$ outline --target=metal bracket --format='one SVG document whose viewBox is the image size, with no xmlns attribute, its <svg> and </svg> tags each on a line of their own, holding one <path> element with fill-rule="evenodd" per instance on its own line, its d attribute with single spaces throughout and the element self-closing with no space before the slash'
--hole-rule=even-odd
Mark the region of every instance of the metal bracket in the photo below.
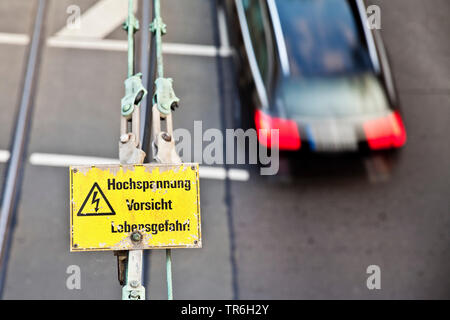
<svg viewBox="0 0 450 320">
<path fill-rule="evenodd" d="M 155 33 L 158 28 L 161 30 L 161 34 L 163 35 L 166 34 L 167 30 L 166 24 L 163 21 L 161 17 L 155 17 L 153 21 L 153 22 L 150 23 L 150 27 L 149 30 L 153 33 Z"/>
<path fill-rule="evenodd" d="M 161 131 L 161 114 L 156 104 L 152 107 L 152 116 L 153 138 L 153 156 L 156 161 L 160 163 L 169 163 L 178 164 L 182 162 L 179 156 L 176 151 L 175 144 L 175 140 L 173 134 L 172 114 L 170 112 L 166 117 L 166 131 Z"/>
<path fill-rule="evenodd" d="M 134 110 L 135 106 L 138 106 L 143 98 L 147 93 L 147 91 L 143 85 L 142 80 L 142 72 L 128 78 L 124 81 L 125 87 L 125 96 L 121 100 L 121 112 L 122 116 L 126 117 L 130 117 Z"/>
<path fill-rule="evenodd" d="M 129 250 L 128 254 L 126 284 L 122 290 L 122 300 L 145 300 L 145 287 L 142 286 L 141 281 L 142 264 L 143 254 L 143 250 Z"/>
<path fill-rule="evenodd" d="M 131 26 L 133 29 L 133 33 L 137 32 L 139 29 L 140 28 L 138 19 L 133 15 L 135 14 L 131 14 L 123 24 L 122 27 L 124 30 L 128 31 L 129 26 Z"/>
<path fill-rule="evenodd" d="M 159 110 L 163 117 L 167 116 L 171 111 L 178 107 L 179 98 L 175 94 L 173 88 L 173 80 L 170 78 L 156 78 L 155 83 L 156 89 L 153 98 L 153 103 L 157 105 L 158 110 Z"/>
<path fill-rule="evenodd" d="M 181 160 L 175 149 L 175 142 L 172 136 L 166 132 L 162 132 L 157 135 L 155 142 L 154 140 L 154 145 L 156 152 L 154 156 L 155 160 L 160 163 L 166 163 L 177 164 L 181 163 Z"/>
<path fill-rule="evenodd" d="M 120 163 L 124 164 L 128 164 L 143 163 L 144 159 L 145 159 L 146 153 L 139 148 L 138 147 L 138 142 L 135 134 L 131 133 L 126 133 L 128 134 L 124 134 L 120 137 L 119 148 L 119 157 Z"/>
</svg>

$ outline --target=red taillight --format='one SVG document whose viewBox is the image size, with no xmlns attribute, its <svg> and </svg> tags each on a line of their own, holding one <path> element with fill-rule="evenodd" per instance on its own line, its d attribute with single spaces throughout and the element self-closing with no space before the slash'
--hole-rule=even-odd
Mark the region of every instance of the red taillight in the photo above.
<svg viewBox="0 0 450 320">
<path fill-rule="evenodd" d="M 363 126 L 367 141 L 370 148 L 374 150 L 380 149 L 395 148 L 401 147 L 405 144 L 406 140 L 406 133 L 404 125 L 400 115 L 398 112 L 393 112 L 387 116 L 382 118 L 372 120 L 365 122 Z"/>
<path fill-rule="evenodd" d="M 259 110 L 256 110 L 255 115 L 255 119 L 256 129 L 258 133 L 258 138 L 261 144 L 262 144 L 269 148 L 273 147 L 282 150 L 296 150 L 300 149 L 301 143 L 300 137 L 296 121 L 284 119 L 271 117 Z M 279 129 L 279 137 L 278 141 L 273 141 L 275 140 L 272 136 L 272 129 Z"/>
</svg>

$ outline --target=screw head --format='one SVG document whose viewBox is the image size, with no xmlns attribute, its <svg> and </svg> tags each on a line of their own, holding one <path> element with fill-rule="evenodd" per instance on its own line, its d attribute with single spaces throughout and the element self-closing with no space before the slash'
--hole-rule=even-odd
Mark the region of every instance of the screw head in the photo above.
<svg viewBox="0 0 450 320">
<path fill-rule="evenodd" d="M 172 138 L 171 137 L 168 133 L 165 132 L 163 133 L 162 134 L 163 141 L 164 139 L 166 142 L 170 142 Z"/>
<path fill-rule="evenodd" d="M 127 134 L 122 134 L 120 137 L 120 141 L 123 143 L 125 143 L 129 141 L 129 135 Z"/>
<path fill-rule="evenodd" d="M 138 300 L 140 297 L 139 292 L 136 290 L 132 290 L 130 293 L 130 299 L 134 300 Z"/>
<path fill-rule="evenodd" d="M 128 112 L 131 108 L 132 107 L 129 103 L 128 105 L 124 105 L 122 109 L 124 113 L 125 112 Z"/>
<path fill-rule="evenodd" d="M 139 287 L 140 283 L 138 280 L 133 280 L 130 282 L 130 286 L 134 288 L 135 288 Z"/>
<path fill-rule="evenodd" d="M 131 236 L 131 240 L 135 242 L 137 242 L 141 241 L 142 237 L 142 235 L 138 232 L 136 231 L 132 233 Z"/>
</svg>

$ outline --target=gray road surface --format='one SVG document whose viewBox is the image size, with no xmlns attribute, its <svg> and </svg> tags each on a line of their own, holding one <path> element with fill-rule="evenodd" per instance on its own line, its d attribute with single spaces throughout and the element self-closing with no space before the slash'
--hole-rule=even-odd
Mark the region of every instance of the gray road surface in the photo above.
<svg viewBox="0 0 450 320">
<path fill-rule="evenodd" d="M 407 298 L 450 298 L 450 281 L 447 274 L 450 267 L 450 173 L 449 169 L 450 149 L 450 43 L 448 39 L 450 4 L 447 0 L 376 0 L 382 11 L 382 33 L 390 54 L 401 100 L 408 137 L 407 145 L 393 164 L 389 174 L 382 179 L 372 178 L 370 169 L 377 161 L 353 157 L 298 160 L 297 172 L 288 179 L 270 179 L 259 176 L 257 168 L 247 165 L 251 180 L 244 182 L 202 179 L 201 192 L 204 248 L 199 250 L 174 250 L 174 298 L 232 299 Z M 116 260 L 112 253 L 69 253 L 69 237 L 68 168 L 26 164 L 22 195 L 18 210 L 4 299 L 120 299 L 121 288 L 116 279 Z M 38 152 L 116 158 L 119 129 L 119 109 L 126 69 L 126 52 L 119 51 L 46 47 L 44 51 L 28 155 Z M 192 128 L 193 120 L 203 120 L 203 128 L 235 127 L 234 113 L 238 107 L 230 57 L 222 60 L 223 74 L 218 74 L 217 57 L 167 54 L 165 73 L 174 79 L 175 90 L 182 102 L 182 108 L 174 114 L 176 127 Z M 215 46 L 215 33 L 211 2 L 206 0 L 164 0 L 162 6 L 163 17 L 168 26 L 166 42 Z M 24 45 L 0 43 L 0 111 L 0 150 L 8 150 L 18 98 L 26 50 Z M 26 34 L 30 32 L 34 12 L 32 0 L 1 0 L 0 5 L 0 33 Z M 65 26 L 67 5 L 78 4 L 83 13 L 96 2 L 91 0 L 51 1 L 47 18 L 47 39 Z M 164 251 L 151 251 L 149 298 L 165 298 Z M 369 291 L 366 286 L 366 267 L 373 264 L 381 266 L 383 289 Z M 82 290 L 68 290 L 65 285 L 68 265 L 80 265 L 82 274 Z M 106 38 L 125 41 L 126 34 L 117 25 Z M 225 99 L 222 104 L 220 97 L 222 88 Z M 0 167 L 3 182 L 4 162 Z"/>
</svg>

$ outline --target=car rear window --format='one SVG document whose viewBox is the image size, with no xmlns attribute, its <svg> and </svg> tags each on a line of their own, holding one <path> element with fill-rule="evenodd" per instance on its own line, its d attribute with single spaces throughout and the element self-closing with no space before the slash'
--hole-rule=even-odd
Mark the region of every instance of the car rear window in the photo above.
<svg viewBox="0 0 450 320">
<path fill-rule="evenodd" d="M 276 2 L 285 39 L 288 55 L 291 76 L 303 78 L 308 77 L 319 77 L 361 73 L 371 70 L 372 66 L 364 36 L 362 32 L 354 4 L 346 0 L 282 0 Z"/>
</svg>

